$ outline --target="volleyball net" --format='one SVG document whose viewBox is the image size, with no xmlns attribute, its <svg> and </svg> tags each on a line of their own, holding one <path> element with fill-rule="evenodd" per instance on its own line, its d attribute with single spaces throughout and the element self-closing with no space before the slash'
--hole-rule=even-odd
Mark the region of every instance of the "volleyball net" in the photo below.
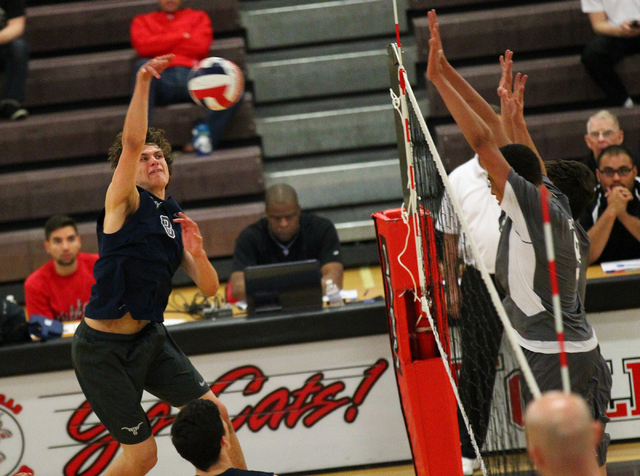
<svg viewBox="0 0 640 476">
<path fill-rule="evenodd" d="M 394 43 L 389 49 L 392 84 L 391 95 L 395 112 L 404 194 L 403 207 L 374 214 L 385 283 L 392 349 L 401 399 L 418 474 L 442 475 L 461 474 L 460 454 L 470 457 L 469 448 L 479 458 L 483 474 L 497 475 L 532 469 L 525 452 L 522 389 L 525 384 L 535 397 L 539 391 L 501 302 L 500 297 L 484 264 L 464 218 L 403 67 L 399 48 Z M 438 419 L 431 422 L 433 412 L 438 412 Z M 433 390 L 432 386 L 439 386 L 439 392 Z"/>
</svg>

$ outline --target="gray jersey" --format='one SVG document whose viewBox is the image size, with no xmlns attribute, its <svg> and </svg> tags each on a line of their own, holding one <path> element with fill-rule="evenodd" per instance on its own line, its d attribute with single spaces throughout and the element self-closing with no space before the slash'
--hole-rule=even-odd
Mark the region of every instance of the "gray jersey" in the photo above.
<svg viewBox="0 0 640 476">
<path fill-rule="evenodd" d="M 558 353 L 559 349 L 553 314 L 552 296 L 544 233 L 540 190 L 511 169 L 505 188 L 501 207 L 507 215 L 502 225 L 496 263 L 496 276 L 506 295 L 504 302 L 505 309 L 519 337 L 519 345 L 533 352 L 544 353 Z M 586 319 L 584 300 L 586 288 L 586 270 L 588 266 L 589 239 L 583 228 L 572 219 L 568 199 L 543 175 L 543 182 L 553 197 L 549 201 L 549 210 L 554 242 L 556 268 L 567 352 L 586 352 L 594 349 L 597 345 L 596 335 Z"/>
</svg>

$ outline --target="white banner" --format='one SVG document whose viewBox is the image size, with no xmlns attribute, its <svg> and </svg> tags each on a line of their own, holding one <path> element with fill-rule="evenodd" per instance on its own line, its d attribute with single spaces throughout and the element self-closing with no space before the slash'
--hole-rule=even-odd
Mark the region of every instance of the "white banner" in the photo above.
<svg viewBox="0 0 640 476">
<path fill-rule="evenodd" d="M 410 460 L 411 456 L 399 402 L 387 335 L 375 336 L 198 356 L 191 360 L 229 409 L 250 469 L 285 473 Z M 101 474 L 120 450 L 88 407 L 72 370 L 0 379 L 0 476 L 12 476 L 23 467 L 33 469 L 36 475 L 92 476 Z M 170 426 L 177 410 L 145 393 L 142 403 L 151 420 L 158 445 L 159 462 L 149 475 L 193 474 L 193 467 L 178 456 L 169 439 Z"/>
<path fill-rule="evenodd" d="M 601 353 L 610 366 L 613 381 L 611 402 L 607 415 L 612 419 L 607 425 L 606 430 L 611 436 L 612 440 L 635 438 L 640 437 L 640 326 L 640 309 L 631 309 L 630 310 L 614 311 L 588 314 L 587 318 L 595 330 L 600 343 Z"/>
</svg>

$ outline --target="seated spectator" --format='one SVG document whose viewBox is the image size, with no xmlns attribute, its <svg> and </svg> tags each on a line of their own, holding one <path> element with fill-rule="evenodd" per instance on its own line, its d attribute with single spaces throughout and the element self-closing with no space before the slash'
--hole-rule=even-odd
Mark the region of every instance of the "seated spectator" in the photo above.
<svg viewBox="0 0 640 476">
<path fill-rule="evenodd" d="M 596 83 L 605 92 L 609 105 L 616 106 L 633 107 L 634 103 L 627 90 L 615 70 L 615 65 L 625 57 L 640 53 L 640 2 L 636 0 L 619 1 L 599 0 L 581 0 L 582 11 L 588 14 L 594 32 L 596 36 L 585 48 L 582 55 L 582 61 L 588 73 Z"/>
<path fill-rule="evenodd" d="M 84 315 L 84 309 L 90 298 L 91 292 L 91 287 L 95 282 L 93 275 L 93 268 L 99 254 L 91 254 L 80 252 L 81 242 L 75 221 L 70 217 L 62 215 L 54 215 L 45 223 L 45 232 L 46 240 L 44 244 L 45 249 L 52 259 L 31 274 L 25 282 L 25 297 L 28 316 L 37 315 L 60 321 L 80 320 Z"/>
<path fill-rule="evenodd" d="M 622 146 L 613 145 L 604 149 L 598 157 L 596 175 L 598 182 L 596 189 L 596 197 L 582 218 L 581 223 L 588 234 L 591 242 L 589 259 L 590 263 L 596 263 L 640 258 L 640 183 L 636 181 L 637 169 L 628 150 Z"/>
<path fill-rule="evenodd" d="M 130 32 L 132 45 L 140 57 L 134 68 L 134 73 L 151 58 L 167 54 L 176 55 L 170 67 L 165 70 L 161 77 L 153 79 L 149 96 L 149 123 L 153 126 L 152 115 L 155 105 L 167 105 L 192 101 L 187 87 L 189 72 L 199 61 L 209 56 L 213 35 L 212 25 L 208 15 L 205 11 L 186 8 L 181 8 L 182 0 L 158 0 L 159 11 L 137 15 L 131 23 Z M 226 125 L 243 100 L 241 100 L 230 108 L 222 111 L 208 111 L 206 119 L 211 136 L 212 150 L 217 148 Z"/>
<path fill-rule="evenodd" d="M 606 110 L 601 110 L 589 118 L 587 124 L 587 132 L 585 135 L 585 141 L 590 151 L 580 162 L 585 163 L 595 175 L 596 167 L 596 159 L 605 147 L 612 145 L 622 145 L 624 138 L 624 133 L 620 128 L 618 118 L 613 114 Z"/>
<path fill-rule="evenodd" d="M 24 35 L 26 22 L 25 9 L 25 0 L 0 0 L 0 13 L 3 9 L 6 25 L 0 19 L 0 71 L 4 71 L 4 82 L 0 104 L 0 118 L 11 120 L 18 120 L 26 118 L 28 114 L 27 110 L 22 107 L 25 98 L 29 55 L 28 44 Z"/>
<path fill-rule="evenodd" d="M 329 278 L 341 288 L 343 281 L 343 267 L 339 239 L 335 227 L 329 220 L 301 210 L 295 189 L 286 184 L 278 184 L 269 188 L 266 193 L 266 216 L 243 230 L 236 241 L 233 258 L 233 271 L 230 278 L 231 296 L 236 300 L 245 299 L 244 269 L 249 266 L 315 259 L 319 260 L 321 267 L 323 290 Z"/>
<path fill-rule="evenodd" d="M 221 417 L 219 407 L 211 401 L 202 399 L 197 399 L 188 404 L 180 410 L 171 428 L 171 437 L 173 445 L 181 456 L 195 466 L 197 476 L 275 476 L 274 473 L 251 471 L 234 468 L 228 452 L 230 445 L 227 425 Z"/>
<path fill-rule="evenodd" d="M 536 469 L 541 476 L 596 476 L 607 472 L 599 469 L 595 453 L 603 432 L 602 424 L 593 418 L 590 410 L 584 400 L 576 394 L 567 394 L 557 391 L 549 391 L 529 404 L 525 413 L 525 431 L 527 439 L 527 450 Z"/>
</svg>

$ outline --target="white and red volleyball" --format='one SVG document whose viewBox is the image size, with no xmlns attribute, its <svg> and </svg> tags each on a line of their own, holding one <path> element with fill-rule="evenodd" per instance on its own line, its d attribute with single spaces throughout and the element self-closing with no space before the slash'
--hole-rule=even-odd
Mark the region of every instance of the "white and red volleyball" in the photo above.
<svg viewBox="0 0 640 476">
<path fill-rule="evenodd" d="M 191 97 L 197 104 L 205 106 L 212 110 L 224 110 L 234 105 L 242 96 L 244 89 L 244 77 L 239 67 L 234 63 L 223 58 L 215 57 L 210 57 L 202 60 L 192 68 L 189 76 L 188 87 Z"/>
</svg>

